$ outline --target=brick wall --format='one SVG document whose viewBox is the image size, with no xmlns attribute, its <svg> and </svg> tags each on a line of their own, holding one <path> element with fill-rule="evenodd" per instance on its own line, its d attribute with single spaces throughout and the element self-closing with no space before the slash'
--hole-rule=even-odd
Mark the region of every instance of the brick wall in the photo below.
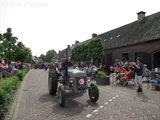
<svg viewBox="0 0 160 120">
<path fill-rule="evenodd" d="M 129 55 L 129 61 L 135 61 L 135 53 L 138 52 L 147 52 L 151 54 L 151 60 L 152 58 L 153 53 L 160 51 L 160 39 L 158 40 L 156 40 L 147 42 L 140 44 L 130 46 L 122 47 L 123 48 L 118 48 L 110 50 L 106 50 L 105 53 L 112 53 L 113 59 L 113 63 L 115 60 L 116 59 L 121 59 L 122 61 L 122 54 L 124 53 L 128 53 Z"/>
</svg>

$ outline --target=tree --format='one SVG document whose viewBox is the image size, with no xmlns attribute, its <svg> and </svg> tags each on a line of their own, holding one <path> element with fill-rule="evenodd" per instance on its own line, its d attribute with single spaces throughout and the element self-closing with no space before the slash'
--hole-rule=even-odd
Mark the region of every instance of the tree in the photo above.
<svg viewBox="0 0 160 120">
<path fill-rule="evenodd" d="M 104 43 L 102 39 L 103 38 L 98 37 L 94 37 L 96 38 L 92 38 L 91 41 L 90 39 L 87 45 L 88 47 L 88 53 L 87 57 L 90 59 L 96 60 L 97 59 L 101 58 L 104 54 Z"/>
<path fill-rule="evenodd" d="M 87 57 L 88 51 L 87 53 L 88 49 L 86 48 L 88 48 L 86 43 L 84 43 L 80 45 L 79 58 L 81 61 L 87 61 Z"/>
<path fill-rule="evenodd" d="M 41 54 L 39 58 L 43 60 L 41 61 L 45 61 L 45 55 L 43 54 Z"/>
<path fill-rule="evenodd" d="M 76 61 L 76 51 L 74 47 L 72 50 L 71 48 L 71 59 L 72 61 Z"/>
<path fill-rule="evenodd" d="M 0 43 L 2 40 L 2 34 L 0 32 Z"/>
<path fill-rule="evenodd" d="M 52 49 L 52 50 L 47 51 L 46 55 L 45 56 L 45 61 L 47 62 L 51 62 L 52 58 L 57 55 L 56 51 Z"/>
<path fill-rule="evenodd" d="M 79 56 L 81 52 L 81 45 L 76 45 L 71 51 L 71 59 L 74 61 L 80 61 L 80 56 Z"/>
<path fill-rule="evenodd" d="M 7 28 L 6 34 L 5 32 L 1 37 L 1 42 L 2 40 L 1 46 L 4 46 L 0 48 L 3 49 L 1 51 L 3 54 L 4 59 L 12 61 L 10 60 L 14 60 L 15 54 L 16 43 L 18 39 L 18 38 L 13 36 L 12 29 L 11 28 Z"/>
<path fill-rule="evenodd" d="M 4 57 L 3 51 L 4 47 L 2 43 L 0 43 L 0 57 Z"/>
<path fill-rule="evenodd" d="M 26 55 L 24 61 L 24 62 L 28 63 L 32 63 L 32 52 L 30 48 L 25 47 L 24 54 Z"/>
<path fill-rule="evenodd" d="M 15 53 L 16 51 L 16 55 L 15 59 L 16 61 L 20 61 L 22 65 L 24 62 L 31 63 L 32 61 L 32 54 L 30 49 L 26 47 L 25 46 L 22 42 L 18 42 L 16 46 Z"/>
<path fill-rule="evenodd" d="M 101 58 L 104 54 L 104 44 L 102 38 L 98 37 L 97 37 L 90 39 L 88 42 L 76 45 L 71 51 L 71 59 L 74 61 L 85 61 L 93 59 L 94 60 Z"/>
</svg>

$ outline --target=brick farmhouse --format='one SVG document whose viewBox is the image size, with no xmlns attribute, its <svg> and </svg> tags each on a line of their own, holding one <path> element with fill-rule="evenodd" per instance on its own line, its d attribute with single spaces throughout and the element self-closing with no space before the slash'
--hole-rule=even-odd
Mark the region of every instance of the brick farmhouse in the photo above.
<svg viewBox="0 0 160 120">
<path fill-rule="evenodd" d="M 160 12 L 147 16 L 145 16 L 145 12 L 141 11 L 142 12 L 137 13 L 138 18 L 137 20 L 133 22 L 120 27 L 104 33 L 98 35 L 94 33 L 93 35 L 92 33 L 92 37 L 100 36 L 103 40 L 105 44 L 105 48 L 104 50 L 105 54 L 102 59 L 97 60 L 97 66 L 99 62 L 100 62 L 106 65 L 108 70 L 111 64 L 112 66 L 115 60 L 115 59 L 119 59 L 123 61 L 134 61 L 138 57 L 142 57 L 143 61 L 143 63 L 147 64 L 148 68 L 151 69 L 158 67 L 160 68 Z M 61 51 L 63 52 L 59 52 L 58 57 L 60 54 L 61 58 L 65 54 L 65 50 Z M 74 44 L 79 44 L 77 40 Z M 70 50 L 70 46 L 68 46 L 68 50 Z M 84 41 L 85 42 L 89 40 Z"/>
</svg>

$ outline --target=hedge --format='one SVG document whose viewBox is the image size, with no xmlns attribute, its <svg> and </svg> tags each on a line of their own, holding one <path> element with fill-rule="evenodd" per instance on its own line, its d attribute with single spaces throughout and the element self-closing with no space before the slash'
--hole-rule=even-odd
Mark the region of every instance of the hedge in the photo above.
<svg viewBox="0 0 160 120">
<path fill-rule="evenodd" d="M 28 70 L 24 69 L 25 70 L 19 70 L 18 73 L 18 77 L 14 76 L 9 78 L 1 79 L 0 82 L 0 119 L 5 116 L 7 112 L 11 102 L 13 98 L 13 96 L 18 87 L 20 86 L 21 82 L 26 74 L 27 74 Z"/>
</svg>

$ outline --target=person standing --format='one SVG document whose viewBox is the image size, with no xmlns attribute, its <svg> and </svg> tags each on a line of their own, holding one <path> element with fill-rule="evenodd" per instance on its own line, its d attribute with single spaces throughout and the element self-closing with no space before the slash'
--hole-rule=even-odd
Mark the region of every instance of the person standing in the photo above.
<svg viewBox="0 0 160 120">
<path fill-rule="evenodd" d="M 134 65 L 135 69 L 135 78 L 138 85 L 137 93 L 138 92 L 142 92 L 142 79 L 143 71 L 143 67 L 142 58 L 138 57 L 136 60 L 137 63 Z"/>
</svg>

